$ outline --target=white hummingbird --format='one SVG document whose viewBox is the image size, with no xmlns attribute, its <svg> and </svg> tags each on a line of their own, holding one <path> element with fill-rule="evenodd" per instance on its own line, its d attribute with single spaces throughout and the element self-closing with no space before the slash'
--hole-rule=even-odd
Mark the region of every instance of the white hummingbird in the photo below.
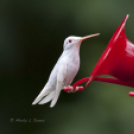
<svg viewBox="0 0 134 134">
<path fill-rule="evenodd" d="M 44 104 L 50 101 L 51 101 L 51 103 L 50 107 L 54 107 L 57 101 L 61 91 L 64 87 L 66 87 L 70 86 L 70 85 L 77 73 L 79 69 L 80 63 L 79 51 L 82 41 L 88 38 L 98 36 L 99 34 L 98 32 L 97 34 L 93 34 L 88 36 L 82 37 L 71 36 L 65 39 L 63 47 L 63 52 L 59 59 L 58 60 L 51 73 L 47 83 L 46 84 L 43 89 L 37 97 L 32 104 L 32 105 L 39 104 Z"/>
</svg>

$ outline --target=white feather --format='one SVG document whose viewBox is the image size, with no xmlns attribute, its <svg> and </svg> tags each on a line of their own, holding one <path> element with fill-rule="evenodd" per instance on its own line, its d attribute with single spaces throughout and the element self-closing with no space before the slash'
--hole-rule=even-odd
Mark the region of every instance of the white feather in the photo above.
<svg viewBox="0 0 134 134">
<path fill-rule="evenodd" d="M 43 97 L 43 101 L 42 99 L 38 104 L 44 104 L 50 101 L 54 98 L 55 93 L 55 89 L 54 91 L 50 91 L 52 92 L 44 98 Z"/>
</svg>

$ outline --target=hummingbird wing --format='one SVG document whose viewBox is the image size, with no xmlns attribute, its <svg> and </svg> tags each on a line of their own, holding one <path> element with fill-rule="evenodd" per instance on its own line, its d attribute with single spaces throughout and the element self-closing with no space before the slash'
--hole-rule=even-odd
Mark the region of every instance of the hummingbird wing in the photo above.
<svg viewBox="0 0 134 134">
<path fill-rule="evenodd" d="M 65 78 L 67 73 L 67 61 L 66 63 L 64 59 L 63 61 L 60 65 L 59 63 L 59 66 L 57 74 L 57 82 L 56 87 L 55 94 L 51 103 L 50 107 L 54 107 L 57 101 L 61 91 L 63 89 L 64 83 Z"/>
<path fill-rule="evenodd" d="M 54 98 L 55 92 L 57 81 L 57 74 L 59 66 L 59 65 L 63 65 L 60 63 L 64 63 L 62 62 L 63 60 L 62 59 L 64 58 L 60 58 L 63 56 L 61 56 L 56 64 L 52 70 L 48 81 L 45 86 L 39 94 L 32 104 L 33 105 L 37 104 L 40 100 L 40 103 L 38 104 L 42 104 L 46 103 Z"/>
</svg>

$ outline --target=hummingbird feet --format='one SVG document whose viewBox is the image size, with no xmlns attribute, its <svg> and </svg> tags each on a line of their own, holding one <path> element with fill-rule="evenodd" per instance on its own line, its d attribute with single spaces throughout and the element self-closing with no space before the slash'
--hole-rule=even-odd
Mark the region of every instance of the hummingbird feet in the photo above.
<svg viewBox="0 0 134 134">
<path fill-rule="evenodd" d="M 64 89 L 64 91 L 69 93 L 73 93 L 77 91 L 82 91 L 84 89 L 83 86 L 78 86 L 74 87 L 70 85 L 69 86 L 65 86 Z"/>
<path fill-rule="evenodd" d="M 129 96 L 134 97 L 134 91 L 130 91 L 129 94 Z"/>
</svg>

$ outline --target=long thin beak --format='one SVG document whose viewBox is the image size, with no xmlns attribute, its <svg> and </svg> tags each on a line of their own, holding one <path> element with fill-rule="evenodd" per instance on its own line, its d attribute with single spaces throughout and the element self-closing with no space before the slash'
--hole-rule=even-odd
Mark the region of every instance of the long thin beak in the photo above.
<svg viewBox="0 0 134 134">
<path fill-rule="evenodd" d="M 83 37 L 82 36 L 82 41 L 89 38 L 93 37 L 98 36 L 101 34 L 99 33 L 95 33 L 97 34 L 93 34 Z"/>
</svg>

